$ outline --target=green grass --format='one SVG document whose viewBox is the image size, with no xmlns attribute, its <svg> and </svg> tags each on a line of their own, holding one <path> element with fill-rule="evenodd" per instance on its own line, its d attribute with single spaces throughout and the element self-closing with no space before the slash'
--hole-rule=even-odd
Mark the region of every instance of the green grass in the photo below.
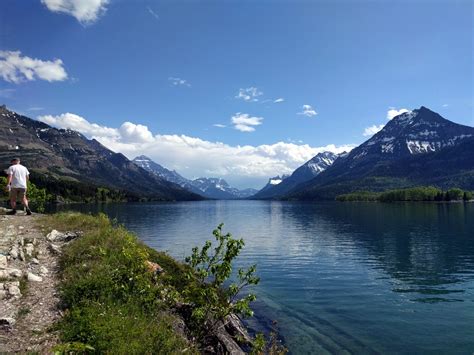
<svg viewBox="0 0 474 355">
<path fill-rule="evenodd" d="M 164 294 L 169 295 L 171 290 L 185 287 L 187 280 L 184 272 L 186 267 L 165 254 L 153 250 L 140 243 L 135 236 L 120 226 L 114 226 L 105 215 L 94 216 L 75 213 L 63 213 L 45 217 L 41 222 L 47 232 L 53 228 L 61 231 L 72 230 L 80 230 L 84 232 L 84 236 L 73 241 L 64 248 L 60 261 L 61 282 L 60 287 L 61 300 L 66 310 L 65 315 L 58 326 L 62 343 L 56 350 L 65 353 L 71 351 L 122 354 L 149 353 L 168 354 L 179 353 L 186 349 L 188 353 L 197 353 L 197 349 L 175 330 L 176 318 L 169 310 Z M 145 265 L 146 260 L 157 262 L 165 269 L 165 274 L 157 278 L 150 274 Z"/>
</svg>

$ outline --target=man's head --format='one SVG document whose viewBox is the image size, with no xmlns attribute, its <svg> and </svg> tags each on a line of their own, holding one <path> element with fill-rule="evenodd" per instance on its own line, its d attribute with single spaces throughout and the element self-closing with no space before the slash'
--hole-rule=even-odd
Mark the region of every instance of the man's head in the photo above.
<svg viewBox="0 0 474 355">
<path fill-rule="evenodd" d="M 20 159 L 18 158 L 14 158 L 11 160 L 11 164 L 19 164 L 20 163 Z"/>
</svg>

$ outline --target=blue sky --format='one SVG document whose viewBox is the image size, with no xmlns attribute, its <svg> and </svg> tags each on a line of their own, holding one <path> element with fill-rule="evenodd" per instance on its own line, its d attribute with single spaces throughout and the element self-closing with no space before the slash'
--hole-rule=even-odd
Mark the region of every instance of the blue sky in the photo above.
<svg viewBox="0 0 474 355">
<path fill-rule="evenodd" d="M 291 171 L 323 148 L 340 152 L 364 141 L 375 128 L 386 123 L 388 110 L 412 109 L 424 105 L 456 122 L 473 126 L 473 1 L 239 1 L 3 0 L 0 5 L 0 102 L 30 117 L 38 118 L 60 127 L 72 127 L 131 157 L 145 153 L 166 167 L 176 169 L 186 177 L 220 176 L 239 187 L 261 187 L 270 176 Z"/>
</svg>

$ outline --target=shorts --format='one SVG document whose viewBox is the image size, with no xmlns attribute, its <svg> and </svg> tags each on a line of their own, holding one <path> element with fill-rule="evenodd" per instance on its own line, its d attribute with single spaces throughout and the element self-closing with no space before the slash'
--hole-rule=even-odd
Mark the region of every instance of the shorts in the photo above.
<svg viewBox="0 0 474 355">
<path fill-rule="evenodd" d="M 10 199 L 16 199 L 14 200 L 20 199 L 21 201 L 26 194 L 26 189 L 24 188 L 11 188 L 10 193 Z"/>
</svg>

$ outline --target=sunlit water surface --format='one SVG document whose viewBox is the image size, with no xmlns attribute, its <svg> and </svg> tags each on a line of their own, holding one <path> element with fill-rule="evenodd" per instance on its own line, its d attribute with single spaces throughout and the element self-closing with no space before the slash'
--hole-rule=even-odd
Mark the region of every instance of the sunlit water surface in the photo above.
<svg viewBox="0 0 474 355">
<path fill-rule="evenodd" d="M 248 324 L 256 329 L 268 327 L 270 320 L 278 320 L 278 330 L 292 354 L 329 353 L 433 353 L 474 354 L 474 204 L 457 204 L 401 203 L 391 204 L 369 203 L 310 203 L 251 201 L 205 201 L 199 202 L 135 204 L 72 205 L 65 208 L 92 212 L 103 211 L 133 231 L 149 246 L 166 251 L 180 260 L 189 255 L 192 247 L 212 238 L 211 231 L 221 222 L 225 222 L 225 230 L 245 239 L 246 246 L 237 263 L 242 266 L 257 263 L 261 283 L 253 290 L 259 299 L 255 306 L 257 317 Z"/>
</svg>

